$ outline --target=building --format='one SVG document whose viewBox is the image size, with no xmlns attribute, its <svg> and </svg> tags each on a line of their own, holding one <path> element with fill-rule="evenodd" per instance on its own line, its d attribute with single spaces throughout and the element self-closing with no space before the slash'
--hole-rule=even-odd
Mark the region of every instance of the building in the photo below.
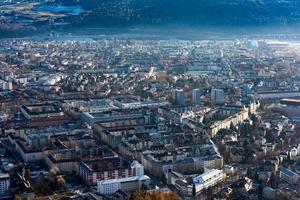
<svg viewBox="0 0 300 200">
<path fill-rule="evenodd" d="M 220 89 L 212 89 L 211 92 L 211 100 L 213 104 L 224 104 L 225 100 L 224 98 L 225 94 L 224 96 L 224 91 Z"/>
<path fill-rule="evenodd" d="M 244 109 L 237 113 L 236 113 L 221 121 L 217 121 L 211 125 L 209 130 L 211 137 L 215 137 L 219 130 L 224 129 L 228 129 L 232 126 L 231 125 L 235 126 L 247 119 L 249 119 L 249 114 L 248 109 Z"/>
<path fill-rule="evenodd" d="M 192 178 L 192 181 L 190 181 L 186 178 L 180 177 L 180 176 L 174 179 L 178 179 L 174 181 L 175 185 L 176 188 L 183 193 L 189 195 L 189 196 L 198 195 L 202 192 L 207 189 L 215 186 L 220 183 L 224 181 L 226 175 L 223 171 L 223 170 L 216 169 L 212 169 L 202 174 Z"/>
<path fill-rule="evenodd" d="M 4 80 L 2 87 L 2 88 L 5 92 L 7 90 L 12 91 L 13 89 L 13 83 L 9 81 L 10 82 L 5 82 Z"/>
<path fill-rule="evenodd" d="M 300 106 L 300 101 L 296 99 L 281 99 L 279 107 L 281 112 L 286 116 L 292 119 L 293 120 L 298 121 L 300 117 L 300 109 L 299 104 Z"/>
<path fill-rule="evenodd" d="M 216 185 L 224 180 L 225 174 L 223 171 L 223 170 L 216 169 L 212 169 L 194 178 L 193 179 L 193 184 L 195 185 L 196 193 L 197 194 L 201 192 L 203 190 Z M 189 187 L 189 192 L 191 191 Z"/>
<path fill-rule="evenodd" d="M 131 167 L 133 176 L 143 176 L 144 174 L 144 169 L 143 164 L 142 166 L 139 162 L 135 161 L 131 164 Z"/>
<path fill-rule="evenodd" d="M 5 173 L 4 174 L 0 174 L 0 198 L 1 200 L 1 196 L 5 196 L 9 194 L 10 190 L 10 178 L 9 174 Z"/>
<path fill-rule="evenodd" d="M 275 190 L 272 188 L 268 186 L 267 186 L 263 188 L 263 193 L 262 191 L 263 198 L 269 200 L 276 199 L 276 190 Z"/>
<path fill-rule="evenodd" d="M 28 145 L 23 141 L 19 139 L 17 139 L 14 144 L 15 144 L 15 149 L 16 151 L 20 156 L 24 162 L 33 162 L 40 161 L 44 159 L 46 154 L 40 149 L 34 148 L 30 148 L 30 146 Z"/>
<path fill-rule="evenodd" d="M 112 179 L 106 180 L 98 180 L 97 183 L 97 190 L 99 194 L 109 195 L 114 193 L 120 189 L 126 192 L 129 192 L 134 191 L 141 188 L 143 184 L 144 185 L 148 185 L 150 183 L 150 179 L 148 176 L 144 175 L 144 168 L 141 164 L 136 161 L 134 161 L 131 165 L 132 174 L 133 176 L 125 178 Z"/>
<path fill-rule="evenodd" d="M 60 125 L 66 123 L 70 121 L 70 118 L 66 115 L 64 113 L 62 109 L 58 105 L 58 103 L 51 103 L 45 102 L 47 103 L 41 103 L 26 105 L 21 106 L 21 111 L 24 116 L 27 120 L 28 124 L 32 127 L 36 127 L 55 126 Z"/>
<path fill-rule="evenodd" d="M 45 159 L 46 164 L 48 165 L 50 169 L 54 167 L 56 167 L 62 172 L 78 172 L 79 170 L 79 165 L 80 161 L 88 161 L 90 160 L 104 158 L 117 157 L 117 154 L 108 148 L 104 147 L 92 147 L 88 148 L 83 148 L 79 150 L 69 149 L 61 150 L 58 152 L 54 153 L 50 153 Z"/>
<path fill-rule="evenodd" d="M 289 183 L 290 184 L 295 184 L 299 181 L 299 177 L 300 178 L 298 174 L 286 168 L 282 168 L 280 171 L 280 179 Z"/>
<path fill-rule="evenodd" d="M 106 158 L 98 160 L 88 161 L 81 161 L 79 164 L 79 174 L 82 179 L 89 185 L 96 185 L 98 181 L 104 180 L 117 179 L 123 178 L 132 177 L 132 173 L 131 162 L 128 160 L 122 158 L 116 157 L 112 158 Z"/>
<path fill-rule="evenodd" d="M 55 154 L 70 149 L 80 148 L 85 149 L 90 149 L 95 146 L 95 142 L 94 138 L 90 136 L 87 132 L 82 129 L 76 129 L 67 131 L 63 131 L 66 129 L 56 129 L 52 128 L 48 130 L 42 129 L 45 131 L 39 130 L 34 133 L 34 129 L 28 129 L 26 133 L 24 130 L 20 136 L 14 137 L 11 133 L 9 136 L 11 144 L 14 145 L 16 151 L 24 162 L 32 162 L 41 161 L 45 159 L 49 154 Z M 60 156 L 56 157 L 59 161 Z"/>
<path fill-rule="evenodd" d="M 192 92 L 192 103 L 195 104 L 200 104 L 201 103 L 201 99 L 202 93 L 200 89 L 193 89 Z"/>
<path fill-rule="evenodd" d="M 179 105 L 185 105 L 185 94 L 183 89 L 176 89 L 172 90 L 172 97 L 174 104 Z"/>
<path fill-rule="evenodd" d="M 123 191 L 127 192 L 131 192 L 139 189 L 144 185 L 149 185 L 150 181 L 150 178 L 146 175 L 142 175 L 144 176 L 135 176 L 126 178 L 114 179 L 98 181 L 97 187 L 97 191 L 99 194 L 108 195 L 113 194 L 119 190 L 121 189 Z"/>
<path fill-rule="evenodd" d="M 151 107 L 153 108 L 167 105 L 168 103 L 167 101 L 163 100 L 156 99 L 146 100 L 141 100 L 140 97 L 132 96 L 129 95 L 125 96 L 119 96 L 114 98 L 113 102 L 113 106 L 116 106 L 117 108 L 124 109 L 136 109 L 146 107 L 151 108 Z"/>
<path fill-rule="evenodd" d="M 23 105 L 21 108 L 21 111 L 25 117 L 25 118 L 30 120 L 38 118 L 46 118 L 55 117 L 59 117 L 63 116 L 63 112 L 56 104 L 50 103 L 43 103 L 39 104 Z"/>
</svg>

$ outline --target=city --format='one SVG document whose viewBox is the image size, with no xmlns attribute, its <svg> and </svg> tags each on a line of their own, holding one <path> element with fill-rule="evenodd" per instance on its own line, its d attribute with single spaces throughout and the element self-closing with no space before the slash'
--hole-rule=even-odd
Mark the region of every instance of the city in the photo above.
<svg viewBox="0 0 300 200">
<path fill-rule="evenodd" d="M 121 23 L 155 15 L 159 5 L 152 2 L 139 2 L 127 0 L 96 3 L 92 0 L 84 2 L 72 1 L 62 3 L 58 0 L 21 1 L 5 0 L 0 3 L 0 199 L 33 200 L 179 200 L 183 199 L 210 200 L 295 200 L 300 199 L 300 49 L 299 35 L 295 32 L 246 35 L 224 37 L 213 35 L 214 39 L 202 36 L 185 39 L 164 33 L 160 36 L 148 34 L 140 35 L 135 27 L 130 27 L 130 33 L 85 34 L 91 30 L 81 27 L 85 21 L 101 14 L 101 20 L 109 18 L 109 23 Z M 276 8 L 281 6 L 291 12 L 283 16 L 274 16 L 269 13 L 267 18 L 258 16 L 253 21 L 287 23 L 286 16 L 292 21 L 298 20 L 297 0 L 293 4 L 287 2 L 263 0 L 254 4 L 260 7 Z M 253 3 L 246 1 L 203 3 L 205 9 L 207 5 L 238 8 Z M 248 20 L 225 15 L 232 24 Z M 72 31 L 77 21 L 81 34 Z M 95 5 L 96 14 L 86 8 Z M 152 21 L 161 21 L 162 15 L 159 19 L 155 17 L 148 19 Z M 155 10 L 149 5 L 156 4 Z M 188 14 L 180 13 L 177 17 Z M 186 29 L 186 36 L 191 32 Z"/>
<path fill-rule="evenodd" d="M 119 39 L 114 38 L 100 39 L 54 39 L 45 40 L 21 39 L 6 39 L 0 41 L 1 83 L 1 172 L 1 195 L 9 197 L 14 194 L 16 198 L 34 199 L 40 196 L 68 196 L 74 199 L 128 198 L 131 193 L 140 189 L 148 191 L 176 191 L 181 198 L 211 199 L 238 198 L 269 199 L 278 198 L 295 199 L 300 197 L 298 188 L 300 167 L 299 123 L 299 101 L 295 97 L 300 97 L 298 69 L 300 43 L 294 42 L 255 40 L 194 41 Z"/>
</svg>

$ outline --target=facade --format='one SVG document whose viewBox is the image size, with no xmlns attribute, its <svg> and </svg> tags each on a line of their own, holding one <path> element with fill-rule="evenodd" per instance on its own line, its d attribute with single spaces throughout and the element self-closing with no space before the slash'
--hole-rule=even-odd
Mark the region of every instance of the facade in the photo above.
<svg viewBox="0 0 300 200">
<path fill-rule="evenodd" d="M 181 178 L 181 175 L 173 180 L 173 182 L 175 186 L 181 193 L 189 195 L 189 196 L 198 195 L 205 190 L 209 188 L 213 187 L 222 182 L 223 182 L 226 176 L 223 170 L 216 169 L 212 169 L 200 175 L 193 178 L 191 182 Z M 196 192 L 195 193 L 195 194 L 192 193 Z"/>
<path fill-rule="evenodd" d="M 40 161 L 44 159 L 46 154 L 47 154 L 46 152 L 38 150 L 34 150 L 30 149 L 20 140 L 16 140 L 15 144 L 16 144 L 15 148 L 18 153 L 21 157 L 24 162 L 33 162 Z"/>
<path fill-rule="evenodd" d="M 299 180 L 300 176 L 296 173 L 286 168 L 282 168 L 280 171 L 280 179 L 289 183 L 290 184 L 296 184 Z"/>
<path fill-rule="evenodd" d="M 9 174 L 0 174 L 0 198 L 1 200 L 1 196 L 5 196 L 9 194 L 10 186 L 10 178 Z"/>
<path fill-rule="evenodd" d="M 185 94 L 183 89 L 176 89 L 172 90 L 172 97 L 174 104 L 179 105 L 185 105 Z"/>
<path fill-rule="evenodd" d="M 155 99 L 151 100 L 142 100 L 138 97 L 134 96 L 127 95 L 129 96 L 121 96 L 114 98 L 113 103 L 114 106 L 121 109 L 136 109 L 145 107 L 152 108 L 168 105 L 168 102 L 164 100 L 159 100 Z"/>
<path fill-rule="evenodd" d="M 98 180 L 97 183 L 97 190 L 99 194 L 109 195 L 114 193 L 120 189 L 126 192 L 133 191 L 134 191 L 141 188 L 143 184 L 147 186 L 150 182 L 150 178 L 148 176 L 144 175 L 144 168 L 141 164 L 136 161 L 135 161 L 130 165 L 131 169 L 131 172 L 132 176 L 124 178 L 120 178 L 104 180 Z"/>
<path fill-rule="evenodd" d="M 224 98 L 225 94 L 224 96 L 224 91 L 220 89 L 212 89 L 211 92 L 211 100 L 213 104 L 224 104 L 225 100 Z"/>
<path fill-rule="evenodd" d="M 244 107 L 240 109 L 232 108 L 222 109 L 223 114 L 229 115 L 230 116 L 221 121 L 217 121 L 210 126 L 210 133 L 211 137 L 215 137 L 219 130 L 224 129 L 229 129 L 231 125 L 236 126 L 240 123 L 250 118 L 250 117 L 249 113 L 254 114 L 252 113 L 256 113 L 256 111 L 259 107 L 260 106 L 260 102 L 258 101 L 256 102 L 252 102 L 247 106 L 249 107 Z"/>
<path fill-rule="evenodd" d="M 245 109 L 221 121 L 217 121 L 212 125 L 211 125 L 210 129 L 210 133 L 211 137 L 215 137 L 219 130 L 224 129 L 229 129 L 231 125 L 235 126 L 247 119 L 249 119 L 250 116 L 249 115 L 248 109 Z"/>
<path fill-rule="evenodd" d="M 132 175 L 132 170 L 130 166 L 130 162 L 121 158 L 117 157 L 115 158 L 107 158 L 99 160 L 89 161 L 83 162 L 83 161 L 79 163 L 79 174 L 82 179 L 89 185 L 96 185 L 98 181 L 103 180 L 117 179 L 131 177 Z"/>
<path fill-rule="evenodd" d="M 51 103 L 45 102 L 47 103 L 40 103 L 25 105 L 21 106 L 21 111 L 23 115 L 26 119 L 26 121 L 30 127 L 44 127 L 55 126 L 63 124 L 70 122 L 70 119 L 68 115 L 65 115 L 61 107 L 58 104 L 60 103 Z"/>
<path fill-rule="evenodd" d="M 7 90 L 12 91 L 13 89 L 13 83 L 9 81 L 10 82 L 5 82 L 5 80 L 2 84 L 2 88 L 4 91 Z"/>
<path fill-rule="evenodd" d="M 139 189 L 144 185 L 149 185 L 150 181 L 150 179 L 148 176 L 144 175 L 142 176 L 135 176 L 126 178 L 114 179 L 98 181 L 97 184 L 97 191 L 99 194 L 108 195 L 112 194 L 121 189 L 122 190 L 126 192 L 131 192 Z"/>
<path fill-rule="evenodd" d="M 219 155 L 212 155 L 214 156 L 209 156 L 194 158 L 193 159 L 194 168 L 200 170 L 198 169 L 202 169 L 206 168 L 209 169 L 218 168 L 222 168 L 223 166 L 223 157 Z"/>
<path fill-rule="evenodd" d="M 37 119 L 45 118 L 49 118 L 60 117 L 64 115 L 63 111 L 57 106 L 58 105 L 47 103 L 43 103 L 45 104 L 37 104 L 25 105 L 21 107 L 21 111 L 26 118 L 30 120 Z"/>
<path fill-rule="evenodd" d="M 269 200 L 276 199 L 276 190 L 275 190 L 272 188 L 268 186 L 267 186 L 263 188 L 263 190 L 262 194 L 265 199 Z"/>
<path fill-rule="evenodd" d="M 200 104 L 201 102 L 201 97 L 202 93 L 200 89 L 193 89 L 192 94 L 192 103 L 195 104 Z"/>
<path fill-rule="evenodd" d="M 61 152 L 59 153 L 49 154 L 45 159 L 46 164 L 50 167 L 49 168 L 57 167 L 60 171 L 65 172 L 78 172 L 78 167 L 79 157 L 74 155 L 65 155 L 69 152 L 63 153 L 65 152 Z"/>
<path fill-rule="evenodd" d="M 51 153 L 50 154 L 46 156 L 45 161 L 49 168 L 57 167 L 60 171 L 65 172 L 74 172 L 78 173 L 79 171 L 79 165 L 80 161 L 86 161 L 103 158 L 108 158 L 117 157 L 117 154 L 105 147 L 90 147 L 92 148 L 77 150 L 72 150 L 68 149 L 64 150 L 60 150 L 59 152 Z"/>
<path fill-rule="evenodd" d="M 216 185 L 224 180 L 225 174 L 223 171 L 224 170 L 212 169 L 194 178 L 193 179 L 193 184 L 195 184 L 196 194 L 200 193 L 203 190 Z M 190 188 L 191 188 L 190 186 L 188 190 L 189 192 L 191 191 Z"/>
</svg>

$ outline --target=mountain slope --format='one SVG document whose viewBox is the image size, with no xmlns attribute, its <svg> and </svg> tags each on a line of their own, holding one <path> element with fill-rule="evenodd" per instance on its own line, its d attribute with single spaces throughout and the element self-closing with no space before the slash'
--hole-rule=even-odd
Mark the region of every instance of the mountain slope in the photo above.
<svg viewBox="0 0 300 200">
<path fill-rule="evenodd" d="M 297 0 L 57 0 L 58 3 L 62 3 L 68 5 L 81 5 L 86 11 L 93 11 L 87 17 L 88 20 L 104 23 L 112 21 L 113 22 L 117 21 L 121 23 L 133 23 L 137 22 L 144 23 L 175 23 L 173 22 L 182 23 L 194 24 L 213 23 L 220 23 L 224 24 L 231 23 L 243 24 L 245 23 L 249 24 L 264 23 L 280 23 L 293 22 L 300 19 L 300 2 Z"/>
</svg>

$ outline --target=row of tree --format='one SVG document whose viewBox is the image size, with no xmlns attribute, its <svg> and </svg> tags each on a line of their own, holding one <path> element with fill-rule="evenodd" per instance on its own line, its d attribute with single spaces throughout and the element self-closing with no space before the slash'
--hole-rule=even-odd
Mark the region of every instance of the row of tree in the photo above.
<svg viewBox="0 0 300 200">
<path fill-rule="evenodd" d="M 164 192 L 160 190 L 153 192 L 147 192 L 140 190 L 135 192 L 130 196 L 129 200 L 181 200 L 181 199 L 177 194 L 176 192 Z"/>
<path fill-rule="evenodd" d="M 56 168 L 52 168 L 49 172 L 48 176 L 46 177 L 44 174 L 40 174 L 34 185 L 34 188 L 40 193 L 44 195 L 46 195 L 52 192 L 53 191 L 62 190 L 64 189 L 65 181 L 65 180 L 62 175 L 59 175 L 59 170 Z"/>
</svg>

